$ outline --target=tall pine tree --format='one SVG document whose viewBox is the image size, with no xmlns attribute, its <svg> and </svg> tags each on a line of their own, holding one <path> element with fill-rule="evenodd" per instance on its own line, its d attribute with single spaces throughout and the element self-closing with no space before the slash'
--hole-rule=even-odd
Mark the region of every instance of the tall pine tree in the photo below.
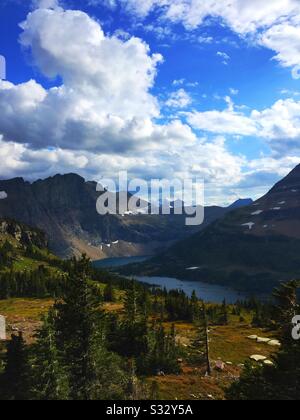
<svg viewBox="0 0 300 420">
<path fill-rule="evenodd" d="M 62 352 L 58 350 L 57 341 L 57 333 L 55 329 L 55 321 L 56 311 L 52 308 L 44 319 L 43 325 L 37 333 L 36 336 L 36 343 L 32 349 L 32 375 L 31 386 L 34 399 L 41 400 L 67 400 L 69 396 L 69 384 L 66 369 L 63 365 L 63 357 Z"/>
<path fill-rule="evenodd" d="M 28 353 L 22 333 L 17 336 L 13 335 L 7 345 L 7 351 L 5 359 L 5 369 L 0 378 L 0 398 L 4 400 L 15 400 L 19 401 L 28 399 L 30 397 L 28 383 Z"/>
<path fill-rule="evenodd" d="M 58 347 L 64 356 L 64 363 L 68 372 L 70 391 L 70 399 L 75 400 L 115 399 L 123 397 L 127 378 L 121 366 L 121 362 L 117 356 L 107 351 L 105 339 L 105 322 L 104 315 L 101 309 L 101 300 L 97 292 L 97 288 L 93 287 L 89 280 L 90 268 L 90 262 L 84 255 L 81 260 L 73 262 L 73 268 L 70 274 L 66 291 L 62 303 L 57 303 L 55 307 L 57 312 L 56 327 L 58 338 Z"/>
</svg>

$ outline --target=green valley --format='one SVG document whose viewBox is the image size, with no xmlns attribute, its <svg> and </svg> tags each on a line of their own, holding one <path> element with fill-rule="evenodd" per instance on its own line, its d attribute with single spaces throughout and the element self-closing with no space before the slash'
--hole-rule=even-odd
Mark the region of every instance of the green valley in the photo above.
<svg viewBox="0 0 300 420">
<path fill-rule="evenodd" d="M 198 300 L 194 294 L 190 299 L 183 292 L 160 290 L 93 268 L 85 257 L 77 260 L 62 261 L 55 257 L 46 248 L 40 249 L 36 243 L 22 240 L 11 232 L 1 235 L 1 255 L 0 288 L 2 292 L 0 303 L 0 314 L 6 317 L 8 341 L 2 344 L 2 374 L 0 378 L 0 386 L 4 387 L 1 396 L 6 399 L 156 399 L 202 400 L 225 399 L 230 395 L 229 389 L 236 384 L 246 365 L 251 363 L 258 369 L 268 365 L 250 361 L 250 357 L 258 354 L 273 367 L 280 347 L 268 345 L 267 341 L 278 340 L 280 333 L 273 314 L 272 306 L 255 301 L 239 302 L 235 305 L 204 303 Z M 112 368 L 118 372 L 112 381 L 109 373 Z M 69 361 L 71 357 L 79 366 L 74 370 Z M 8 279 L 17 286 L 7 288 Z M 205 346 L 205 339 L 209 340 L 209 354 Z M 96 372 L 91 370 L 90 362 L 97 367 Z M 43 366 L 43 370 L 33 368 L 32 363 L 37 366 Z M 206 324 L 208 328 L 207 336 L 203 335 Z M 210 362 L 210 369 L 208 373 L 207 356 Z M 30 229 L 19 225 L 21 229 Z"/>
</svg>

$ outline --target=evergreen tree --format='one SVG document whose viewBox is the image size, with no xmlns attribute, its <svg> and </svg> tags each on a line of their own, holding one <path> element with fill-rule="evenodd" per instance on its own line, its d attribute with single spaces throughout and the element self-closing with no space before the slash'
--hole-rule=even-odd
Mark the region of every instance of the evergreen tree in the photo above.
<svg viewBox="0 0 300 420">
<path fill-rule="evenodd" d="M 148 288 L 144 287 L 142 287 L 138 295 L 138 304 L 141 312 L 141 316 L 145 318 L 148 318 L 149 315 L 151 310 L 151 303 L 150 294 Z"/>
<path fill-rule="evenodd" d="M 105 287 L 103 294 L 104 303 L 105 302 L 114 302 L 115 300 L 115 294 L 113 286 L 111 282 L 109 282 Z"/>
<path fill-rule="evenodd" d="M 279 337 L 283 344 L 289 346 L 295 344 L 293 339 L 291 335 L 292 320 L 295 316 L 300 314 L 299 309 L 300 308 L 298 300 L 298 296 L 297 291 L 300 286 L 300 282 L 294 281 L 288 282 L 290 283 L 282 284 L 279 288 L 275 290 L 274 294 L 277 304 L 274 309 L 274 317 L 280 330 Z"/>
<path fill-rule="evenodd" d="M 97 311 L 99 304 L 91 290 L 88 284 L 88 280 L 89 260 L 84 257 L 78 262 L 74 261 L 74 267 L 70 275 L 68 282 L 68 286 L 65 292 L 63 302 L 56 304 L 57 315 L 56 326 L 58 333 L 58 339 L 59 349 L 64 355 L 64 363 L 68 367 L 70 382 L 70 393 L 72 399 L 89 399 L 91 386 L 95 378 L 95 373 L 92 366 L 91 351 L 95 337 L 95 324 Z"/>
<path fill-rule="evenodd" d="M 180 354 L 179 347 L 176 342 L 176 335 L 175 326 L 173 325 L 169 334 L 167 334 L 161 322 L 157 324 L 154 324 L 148 335 L 148 351 L 140 356 L 138 360 L 138 370 L 140 374 L 156 374 L 162 372 L 166 374 L 178 374 L 181 370 L 178 360 Z"/>
<path fill-rule="evenodd" d="M 194 290 L 191 297 L 191 303 L 192 315 L 192 319 L 193 321 L 197 319 L 198 309 L 198 299 L 196 293 L 196 291 Z"/>
<path fill-rule="evenodd" d="M 228 314 L 228 310 L 226 300 L 224 299 L 223 303 L 222 303 L 220 319 L 220 324 L 223 325 L 228 325 L 228 318 L 229 320 Z"/>
<path fill-rule="evenodd" d="M 255 309 L 255 312 L 252 321 L 252 325 L 260 328 L 264 326 L 264 322 L 262 313 L 259 306 L 258 305 Z"/>
<path fill-rule="evenodd" d="M 57 333 L 55 329 L 55 312 L 52 308 L 44 319 L 43 325 L 36 335 L 37 341 L 32 350 L 32 360 L 31 362 L 33 367 L 32 378 L 32 393 L 35 399 L 40 400 L 67 400 L 69 395 L 69 387 L 67 373 L 65 368 L 63 365 L 63 357 L 57 346 Z"/>
<path fill-rule="evenodd" d="M 58 347 L 64 356 L 64 364 L 67 368 L 70 388 L 70 399 L 75 400 L 114 399 L 122 395 L 125 384 L 125 375 L 118 357 L 108 352 L 106 348 L 103 314 L 100 309 L 100 300 L 95 290 L 89 282 L 89 276 L 90 262 L 84 255 L 80 261 L 74 261 L 63 302 L 56 304 L 55 308 L 57 312 L 56 327 L 58 335 Z"/>
<path fill-rule="evenodd" d="M 141 308 L 139 305 L 140 301 L 136 283 L 132 280 L 125 293 L 124 304 L 124 309 L 126 320 L 130 323 L 135 323 L 139 318 L 141 314 Z"/>
<path fill-rule="evenodd" d="M 23 336 L 20 332 L 19 336 L 13 335 L 7 345 L 7 351 L 5 359 L 5 369 L 0 379 L 0 390 L 1 399 L 6 400 L 25 400 L 29 398 L 28 383 L 28 354 Z"/>
<path fill-rule="evenodd" d="M 133 280 L 129 285 L 125 293 L 124 304 L 124 317 L 119 325 L 118 338 L 115 344 L 115 349 L 121 356 L 132 358 L 137 358 L 142 354 L 147 352 L 148 320 L 147 311 L 148 313 L 148 308 L 147 301 L 145 304 L 145 294 L 143 289 L 138 287 L 138 285 Z"/>
<path fill-rule="evenodd" d="M 199 363 L 204 363 L 206 368 L 207 375 L 211 374 L 210 354 L 209 343 L 209 330 L 207 313 L 206 306 L 204 302 L 202 302 L 202 307 L 198 309 L 197 315 L 195 319 L 195 324 L 197 328 L 198 332 L 197 337 L 193 344 L 193 346 L 197 351 L 199 355 Z"/>
</svg>

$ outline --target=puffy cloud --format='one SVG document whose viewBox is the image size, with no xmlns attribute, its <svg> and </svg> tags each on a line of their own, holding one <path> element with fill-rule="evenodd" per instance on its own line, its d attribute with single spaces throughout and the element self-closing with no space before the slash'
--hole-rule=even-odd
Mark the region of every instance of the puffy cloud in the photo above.
<svg viewBox="0 0 300 420">
<path fill-rule="evenodd" d="M 110 37 L 105 36 L 99 24 L 81 11 L 42 8 L 30 13 L 22 24 L 23 32 L 20 39 L 22 46 L 31 50 L 34 63 L 48 77 L 62 76 L 63 84 L 47 91 L 35 82 L 31 81 L 18 85 L 4 82 L 0 83 L 0 132 L 4 135 L 4 139 L 29 144 L 33 147 L 49 146 L 111 150 L 137 147 L 141 147 L 142 141 L 151 141 L 161 129 L 152 123 L 152 119 L 159 116 L 159 109 L 157 100 L 150 92 L 154 82 L 158 64 L 163 58 L 159 55 L 151 55 L 148 45 L 141 40 L 134 37 L 124 41 L 114 36 Z"/>
<path fill-rule="evenodd" d="M 31 180 L 48 176 L 58 173 L 76 172 L 89 179 L 98 179 L 106 177 L 116 178 L 119 171 L 127 170 L 132 177 L 141 177 L 145 179 L 158 178 L 188 178 L 192 176 L 205 179 L 208 185 L 214 188 L 218 186 L 227 187 L 233 183 L 238 182 L 242 179 L 242 166 L 245 162 L 244 158 L 232 155 L 227 149 L 224 139 L 218 138 L 209 143 L 206 139 L 199 140 L 196 144 L 187 146 L 179 143 L 176 147 L 162 148 L 158 150 L 151 150 L 147 153 L 137 152 L 133 155 L 114 155 L 103 153 L 96 154 L 86 151 L 77 151 L 58 148 L 52 149 L 42 148 L 38 150 L 32 150 L 28 146 L 10 142 L 4 142 L 0 137 L 0 153 L 3 159 L 0 172 L 1 176 L 7 178 L 17 176 L 21 176 Z"/>
<path fill-rule="evenodd" d="M 205 195 L 209 197 L 209 201 L 221 205 L 229 205 L 235 200 L 242 197 L 246 198 L 250 197 L 254 199 L 257 199 L 261 197 L 277 182 L 287 175 L 295 166 L 299 164 L 299 157 L 295 156 L 289 156 L 276 158 L 272 157 L 265 157 L 263 156 L 244 163 L 243 173 L 236 183 L 228 187 L 223 187 L 217 186 L 213 189 L 207 191 Z"/>
<path fill-rule="evenodd" d="M 278 61 L 282 66 L 287 67 L 296 67 L 300 65 L 300 21 L 295 19 L 291 23 L 291 21 L 281 23 L 270 28 L 260 37 L 259 43 L 264 46 L 276 52 L 274 59 Z M 298 73 L 292 73 L 296 79 L 298 77 Z"/>
<path fill-rule="evenodd" d="M 202 0 L 119 0 L 119 3 L 123 5 L 126 9 L 141 17 L 148 15 L 154 9 L 160 11 L 163 17 L 174 22 L 182 22 L 188 29 L 197 27 L 202 24 L 207 17 L 218 17 L 222 19 L 235 31 L 242 34 L 253 32 L 260 28 L 271 26 L 279 20 L 288 16 L 293 16 L 299 13 L 300 7 L 298 0 L 274 0 L 266 2 L 259 0 L 253 0 L 249 1 L 241 0 L 206 0 L 205 2 Z"/>
<path fill-rule="evenodd" d="M 276 153 L 283 154 L 291 153 L 300 151 L 300 102 L 293 99 L 278 100 L 273 106 L 260 112 L 258 111 L 253 111 L 251 116 L 253 121 L 255 121 L 258 125 L 258 130 L 257 135 L 268 139 L 271 147 Z"/>
<path fill-rule="evenodd" d="M 54 149 L 50 150 L 45 148 L 38 150 L 32 150 L 26 145 L 3 141 L 2 135 L 0 138 L 0 153 L 2 160 L 0 175 L 4 178 L 8 178 L 17 176 L 21 176 L 30 179 L 35 179 L 41 176 L 48 176 L 61 171 L 66 172 L 70 172 L 75 168 L 79 170 L 87 166 L 88 160 L 84 153 L 75 152 L 59 149 Z"/>
<path fill-rule="evenodd" d="M 299 42 L 299 28 L 300 2 L 297 0 L 275 0 L 262 2 L 261 0 L 185 0 L 118 0 L 121 5 L 128 11 L 141 18 L 147 16 L 150 12 L 154 10 L 158 12 L 162 18 L 167 20 L 172 23 L 182 23 L 186 29 L 191 30 L 201 26 L 208 17 L 218 18 L 235 32 L 242 36 L 251 35 L 252 39 L 262 45 L 275 51 L 276 53 L 275 58 L 284 66 L 290 67 L 291 66 L 300 65 Z"/>
<path fill-rule="evenodd" d="M 166 106 L 174 108 L 185 108 L 192 103 L 192 100 L 189 94 L 183 89 L 179 89 L 178 91 L 174 92 L 171 93 L 169 98 L 166 102 Z"/>
<path fill-rule="evenodd" d="M 21 176 L 30 179 L 52 175 L 57 172 L 77 172 L 89 179 L 104 176 L 114 177 L 119 170 L 128 170 L 132 176 L 151 178 L 163 177 L 167 178 L 196 176 L 205 178 L 209 183 L 227 185 L 241 178 L 242 158 L 232 155 L 227 149 L 224 139 L 210 140 L 198 138 L 190 126 L 177 119 L 166 123 L 158 124 L 155 119 L 160 113 L 158 102 L 151 92 L 155 78 L 158 64 L 162 59 L 160 55 L 151 55 L 149 48 L 142 40 L 135 38 L 121 39 L 116 36 L 109 37 L 104 34 L 100 24 L 81 11 L 66 11 L 59 7 L 54 8 L 49 3 L 32 12 L 22 24 L 21 45 L 31 51 L 34 64 L 47 76 L 53 78 L 59 75 L 62 79 L 61 85 L 48 90 L 33 80 L 17 85 L 4 81 L 0 81 L 0 153 L 4 161 L 1 167 L 1 177 Z M 189 104 L 191 98 L 181 89 L 171 96 L 169 106 L 183 107 Z"/>
<path fill-rule="evenodd" d="M 282 157 L 261 157 L 248 162 L 244 171 L 241 181 L 235 186 L 235 190 L 241 194 L 247 190 L 250 197 L 259 198 L 265 194 L 267 190 L 271 188 L 277 182 L 284 177 L 299 164 L 299 157 L 295 156 L 284 156 Z"/>
<path fill-rule="evenodd" d="M 6 166 L 1 169 L 2 176 L 12 173 L 27 176 L 46 176 L 56 171 L 77 170 L 87 177 L 95 177 L 106 171 L 111 176 L 121 169 L 126 169 L 138 176 L 187 176 L 191 173 L 205 177 L 211 181 L 229 183 L 232 177 L 238 178 L 241 160 L 227 152 L 225 143 L 211 143 L 199 140 L 190 127 L 178 120 L 159 125 L 153 122 L 153 117 L 160 115 L 156 99 L 148 92 L 153 84 L 159 57 L 150 55 L 149 48 L 141 40 L 134 38 L 127 41 L 106 37 L 98 24 L 82 12 L 72 11 L 38 9 L 29 15 L 22 27 L 24 31 L 21 37 L 22 45 L 31 49 L 35 63 L 49 78 L 60 74 L 64 80 L 61 86 L 46 90 L 34 81 L 18 85 L 7 82 L 0 82 L 0 132 L 4 135 L 1 145 L 1 155 L 14 157 L 6 160 Z M 172 96 L 170 106 L 186 106 L 190 99 L 183 89 Z M 223 164 L 228 161 L 226 171 Z"/>
<path fill-rule="evenodd" d="M 260 173 L 260 172 L 277 174 L 281 178 L 287 175 L 295 166 L 299 164 L 299 157 L 295 156 L 286 156 L 279 159 L 275 159 L 274 157 L 262 157 L 258 159 L 255 159 L 247 163 L 247 168 L 250 174 Z"/>
<path fill-rule="evenodd" d="M 230 62 L 230 57 L 227 53 L 219 51 L 216 55 L 221 58 L 224 65 L 228 65 L 229 60 Z"/>
<path fill-rule="evenodd" d="M 224 193 L 224 189 L 243 182 L 246 178 L 243 169 L 248 163 L 244 157 L 234 155 L 228 149 L 224 138 L 217 138 L 212 141 L 197 136 L 190 126 L 176 119 L 167 123 L 158 124 L 156 118 L 160 116 L 159 103 L 151 92 L 161 56 L 151 54 L 149 47 L 142 40 L 132 37 L 107 36 L 103 31 L 100 24 L 81 11 L 64 10 L 51 0 L 40 2 L 40 8 L 29 14 L 22 26 L 21 45 L 32 52 L 33 62 L 42 73 L 50 78 L 61 77 L 61 85 L 48 90 L 33 80 L 17 85 L 4 81 L 0 82 L 0 151 L 2 162 L 0 173 L 1 177 L 23 176 L 29 179 L 51 175 L 57 172 L 77 172 L 89 179 L 104 176 L 114 177 L 119 170 L 128 170 L 132 176 L 151 178 L 163 177 L 167 178 L 196 176 L 206 178 L 209 197 L 216 197 L 213 191 Z M 218 134 L 238 134 L 248 136 L 261 132 L 278 151 L 285 142 L 292 140 L 296 150 L 298 146 L 298 127 L 297 114 L 300 104 L 292 100 L 283 101 L 266 110 L 253 112 L 249 115 L 238 112 L 230 98 L 226 98 L 228 106 L 224 111 L 193 112 L 187 113 L 187 121 L 195 128 Z M 186 9 L 188 3 L 195 6 L 197 2 L 186 2 L 184 9 L 180 1 L 158 0 L 155 5 L 164 5 L 164 14 L 175 22 Z M 174 83 L 178 90 L 171 95 L 168 106 L 183 108 L 190 104 L 190 98 L 184 89 L 179 89 L 186 83 L 182 80 Z M 139 14 L 144 15 L 153 7 L 153 1 L 143 1 Z M 218 3 L 207 1 L 203 16 L 208 16 L 210 8 L 219 8 Z M 246 13 L 244 2 L 228 2 L 242 7 L 241 16 Z M 183 21 L 186 26 L 192 26 L 188 18 L 187 13 Z M 269 163 L 271 173 L 276 172 L 275 163 Z M 257 168 L 248 168 L 249 179 Z M 252 22 L 260 21 L 257 15 L 252 15 Z M 287 14 L 293 2 L 286 2 Z M 133 1 L 128 1 L 127 7 L 133 7 Z M 228 23 L 233 20 L 222 16 Z M 278 113 L 283 120 L 279 122 Z"/>
<path fill-rule="evenodd" d="M 105 37 L 100 24 L 81 11 L 59 9 L 55 10 L 39 9 L 29 14 L 25 22 L 21 25 L 23 30 L 20 39 L 22 45 L 31 50 L 35 63 L 46 76 L 53 77 L 60 75 L 63 79 L 65 87 L 74 89 L 78 95 L 91 98 L 92 104 L 96 109 L 102 111 L 105 104 L 106 112 L 128 118 L 142 115 L 157 116 L 158 112 L 156 100 L 148 91 L 153 85 L 156 74 L 157 65 L 163 58 L 158 54 L 151 55 L 149 46 L 139 39 L 133 37 L 126 41 L 121 40 L 116 37 Z"/>
<path fill-rule="evenodd" d="M 209 36 L 199 36 L 197 40 L 199 43 L 200 44 L 209 44 L 213 43 L 214 39 L 213 37 Z"/>
<path fill-rule="evenodd" d="M 77 92 L 64 86 L 46 91 L 34 81 L 30 81 L 16 86 L 8 82 L 0 82 L 0 131 L 4 136 L 5 140 L 29 144 L 31 148 L 38 148 L 50 146 L 107 153 L 132 153 L 139 150 L 158 149 L 162 147 L 167 147 L 171 144 L 175 147 L 178 143 L 187 145 L 195 143 L 197 139 L 190 127 L 177 120 L 172 121 L 165 125 L 157 125 L 148 117 L 136 117 L 125 119 L 113 114 L 105 114 L 106 108 L 98 115 L 96 111 L 92 109 L 93 103 L 89 102 L 89 97 L 80 96 Z"/>
<path fill-rule="evenodd" d="M 186 81 L 183 77 L 182 79 L 174 80 L 173 83 L 174 86 L 181 86 L 185 84 Z"/>
<path fill-rule="evenodd" d="M 257 134 L 257 127 L 254 121 L 250 118 L 230 108 L 223 111 L 214 110 L 210 111 L 202 112 L 196 112 L 188 113 L 187 116 L 188 121 L 194 128 L 205 131 L 222 134 L 235 135 L 240 135 L 249 136 Z"/>
<path fill-rule="evenodd" d="M 197 112 L 187 113 L 188 122 L 195 128 L 201 130 L 217 134 L 230 135 L 255 136 L 263 138 L 267 140 L 273 152 L 285 155 L 295 152 L 299 153 L 300 149 L 300 102 L 293 99 L 279 100 L 270 107 L 261 111 L 253 110 L 249 116 L 237 111 L 233 103 L 227 97 L 228 107 L 224 112 L 216 110 L 204 112 Z"/>
</svg>

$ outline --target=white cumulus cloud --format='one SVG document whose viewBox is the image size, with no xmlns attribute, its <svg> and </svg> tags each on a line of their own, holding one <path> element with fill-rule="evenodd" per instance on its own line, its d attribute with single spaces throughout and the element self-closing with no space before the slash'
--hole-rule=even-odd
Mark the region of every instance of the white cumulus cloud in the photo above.
<svg viewBox="0 0 300 420">
<path fill-rule="evenodd" d="M 187 114 L 188 122 L 195 128 L 201 130 L 220 134 L 237 135 L 249 136 L 257 134 L 257 127 L 255 122 L 250 118 L 241 113 L 237 112 L 229 107 L 228 109 L 221 111 L 215 110 L 203 112 L 193 112 Z"/>
<path fill-rule="evenodd" d="M 207 18 L 211 17 L 220 19 L 222 23 L 227 25 L 230 29 L 242 37 L 250 35 L 252 40 L 270 49 L 275 51 L 275 57 L 282 65 L 290 67 L 291 66 L 300 65 L 299 42 L 299 27 L 300 5 L 299 0 L 272 0 L 266 1 L 254 0 L 146 0 L 115 0 L 126 10 L 138 17 L 142 19 L 154 10 L 159 14 L 161 18 L 166 20 L 170 23 L 182 23 L 187 30 L 192 30 L 204 24 Z"/>
<path fill-rule="evenodd" d="M 251 117 L 258 125 L 258 132 L 256 134 L 267 139 L 272 149 L 277 153 L 281 155 L 284 154 L 290 154 L 294 152 L 300 153 L 300 102 L 293 99 L 278 100 L 272 107 L 259 111 L 253 111 Z"/>
<path fill-rule="evenodd" d="M 60 76 L 62 83 L 48 90 L 34 80 L 19 84 L 0 81 L 0 154 L 2 158 L 0 173 L 1 177 L 23 176 L 28 179 L 48 176 L 58 172 L 77 172 L 87 178 L 114 177 L 119 170 L 128 170 L 132 176 L 141 176 L 146 178 L 203 177 L 207 183 L 207 195 L 213 200 L 222 201 L 225 188 L 257 188 L 262 179 L 271 184 L 274 175 L 284 175 L 298 163 L 297 155 L 300 151 L 300 103 L 293 99 L 280 100 L 268 108 L 243 112 L 226 96 L 227 109 L 185 113 L 188 125 L 175 118 L 168 123 L 159 124 L 157 118 L 161 116 L 159 102 L 152 92 L 159 64 L 164 59 L 158 54 L 152 54 L 148 45 L 140 39 L 121 35 L 107 36 L 99 23 L 82 11 L 65 10 L 54 0 L 42 0 L 36 3 L 38 8 L 28 15 L 22 24 L 21 45 L 30 52 L 33 63 L 41 73 L 50 78 Z M 300 2 L 289 0 L 273 0 L 269 2 L 237 0 L 202 1 L 194 0 L 124 0 L 123 6 L 140 17 L 147 15 L 155 7 L 169 21 L 182 23 L 189 29 L 201 25 L 207 16 L 218 17 L 240 35 L 256 32 L 258 42 L 275 52 L 275 58 L 282 66 L 293 67 L 300 63 L 298 42 L 297 17 Z M 235 155 L 228 150 L 225 138 L 217 135 L 259 136 L 265 138 L 273 152 L 272 157 L 263 157 L 249 162 L 242 156 Z M 190 85 L 183 79 L 174 82 L 174 91 L 167 100 L 166 105 L 173 108 L 183 109 L 191 104 L 191 97 L 182 87 Z M 215 134 L 214 140 L 197 136 L 192 128 Z M 230 89 L 230 95 L 238 94 L 238 90 Z M 264 166 L 264 173 L 258 169 Z M 96 4 L 98 0 L 89 0 Z"/>
<path fill-rule="evenodd" d="M 166 102 L 166 106 L 174 108 L 185 108 L 192 103 L 192 99 L 188 93 L 183 89 L 179 89 L 179 90 L 170 94 L 169 98 Z"/>
<path fill-rule="evenodd" d="M 55 146 L 72 148 L 107 149 L 123 148 L 125 142 L 134 143 L 140 140 L 138 132 L 150 139 L 156 128 L 151 122 L 152 118 L 159 116 L 158 100 L 149 92 L 154 83 L 158 64 L 163 58 L 157 54 L 151 55 L 148 45 L 141 40 L 133 37 L 125 41 L 118 38 L 105 36 L 100 25 L 83 12 L 58 9 L 38 9 L 28 15 L 21 26 L 23 30 L 20 39 L 22 46 L 30 50 L 35 64 L 44 75 L 52 78 L 58 75 L 62 77 L 63 85 L 47 90 L 33 80 L 16 86 L 7 82 L 0 83 L 0 128 L 5 140 L 12 140 L 22 143 L 29 143 L 32 147 Z"/>
<path fill-rule="evenodd" d="M 264 46 L 276 52 L 275 56 L 273 58 L 279 62 L 283 67 L 292 67 L 297 68 L 300 64 L 300 20 L 299 20 L 292 22 L 288 21 L 288 22 L 281 23 L 270 28 L 260 37 L 259 43 Z M 295 75 L 294 78 L 297 78 L 298 74 Z"/>
<path fill-rule="evenodd" d="M 160 117 L 159 102 L 151 92 L 162 56 L 151 53 L 148 45 L 140 39 L 133 37 L 127 39 L 106 35 L 99 23 L 82 11 L 66 10 L 48 2 L 29 14 L 21 26 L 22 30 L 20 41 L 23 47 L 31 53 L 32 61 L 39 71 L 49 78 L 60 76 L 62 82 L 55 87 L 47 89 L 33 79 L 17 85 L 7 81 L 0 81 L 0 152 L 2 159 L 0 177 L 22 176 L 28 179 L 42 178 L 56 173 L 77 172 L 88 179 L 106 176 L 114 177 L 119 170 L 128 170 L 132 176 L 173 178 L 194 176 L 203 177 L 213 185 L 221 184 L 226 186 L 241 179 L 243 159 L 228 151 L 225 140 L 218 138 L 212 141 L 205 138 L 198 138 L 190 126 L 175 118 L 168 123 L 157 123 L 156 117 Z M 181 108 L 187 106 L 191 99 L 184 90 L 180 89 L 171 96 L 169 106 Z"/>
<path fill-rule="evenodd" d="M 140 17 L 146 16 L 155 9 L 165 18 L 173 22 L 181 22 L 188 28 L 195 28 L 202 24 L 207 17 L 219 17 L 236 32 L 243 34 L 256 31 L 257 29 L 269 26 L 288 16 L 294 16 L 298 14 L 300 9 L 298 0 L 275 0 L 264 2 L 260 0 L 253 0 L 249 1 L 245 0 L 177 0 L 118 0 L 118 3 L 122 5 L 126 10 Z M 98 0 L 98 4 L 105 4 L 107 0 Z"/>
<path fill-rule="evenodd" d="M 255 136 L 265 139 L 273 152 L 279 155 L 286 155 L 300 152 L 300 102 L 290 98 L 283 100 L 279 100 L 273 104 L 270 108 L 266 108 L 260 111 L 254 109 L 247 115 L 239 111 L 230 98 L 225 98 L 228 104 L 228 108 L 222 111 L 216 110 L 201 112 L 193 112 L 187 113 L 187 119 L 190 125 L 195 128 L 207 132 L 226 135 Z"/>
</svg>

